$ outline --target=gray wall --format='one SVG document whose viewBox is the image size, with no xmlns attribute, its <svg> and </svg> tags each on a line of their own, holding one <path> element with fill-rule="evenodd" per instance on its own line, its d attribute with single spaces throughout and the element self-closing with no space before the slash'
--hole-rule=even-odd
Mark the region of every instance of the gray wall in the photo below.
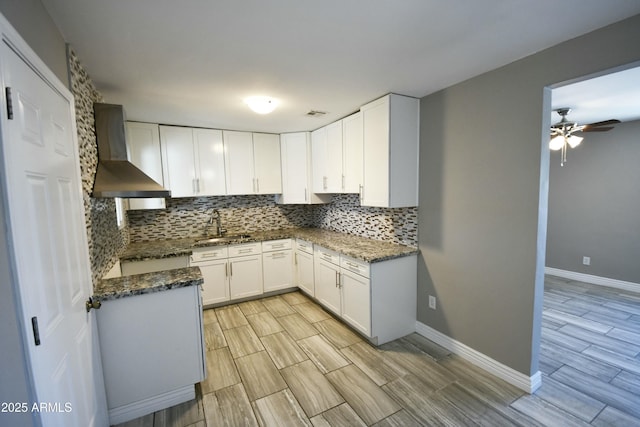
<svg viewBox="0 0 640 427">
<path fill-rule="evenodd" d="M 27 43 L 66 86 L 68 86 L 66 52 L 66 45 L 63 37 L 40 0 L 0 0 L 0 11 Z"/>
<path fill-rule="evenodd" d="M 640 283 L 640 264 L 638 258 L 640 251 L 640 220 L 638 216 L 640 209 L 640 120 L 617 125 L 614 130 L 602 133 L 588 133 L 580 146 L 575 149 L 570 149 L 567 155 L 568 161 L 564 166 L 560 166 L 559 153 L 552 153 L 549 180 L 549 206 L 546 266 L 554 268 L 636 283 Z M 582 256 L 591 256 L 591 266 L 582 265 Z"/>
<path fill-rule="evenodd" d="M 551 115 L 549 86 L 558 83 L 640 60 L 640 15 L 554 47 L 421 99 L 421 125 L 419 243 L 421 254 L 418 275 L 418 321 L 427 325 L 526 375 L 533 375 L 538 369 L 538 354 L 545 257 L 547 194 L 549 154 L 546 148 Z M 438 297 L 438 310 L 428 309 L 428 294 Z"/>
</svg>

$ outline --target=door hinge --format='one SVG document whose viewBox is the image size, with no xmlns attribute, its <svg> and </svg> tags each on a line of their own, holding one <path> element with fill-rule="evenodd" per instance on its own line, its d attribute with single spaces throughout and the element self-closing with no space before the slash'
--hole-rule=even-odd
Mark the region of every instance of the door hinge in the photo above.
<svg viewBox="0 0 640 427">
<path fill-rule="evenodd" d="M 6 86 L 5 91 L 6 96 L 7 112 L 7 117 L 9 120 L 13 120 L 13 110 L 11 92 L 11 88 Z"/>
<path fill-rule="evenodd" d="M 39 332 L 37 317 L 36 318 L 35 316 L 31 318 L 32 327 L 34 336 L 34 341 L 36 346 L 39 346 L 41 343 L 40 339 Z"/>
</svg>

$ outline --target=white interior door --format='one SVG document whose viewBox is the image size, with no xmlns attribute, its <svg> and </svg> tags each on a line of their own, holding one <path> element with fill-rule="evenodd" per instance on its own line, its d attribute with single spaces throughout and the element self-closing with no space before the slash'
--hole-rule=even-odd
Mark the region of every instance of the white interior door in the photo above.
<svg viewBox="0 0 640 427">
<path fill-rule="evenodd" d="M 10 99 L 13 107 L 13 118 L 8 118 L 6 108 L 2 115 L 3 180 L 8 200 L 13 262 L 16 273 L 21 301 L 27 349 L 33 374 L 38 402 L 49 406 L 40 415 L 43 426 L 102 426 L 108 424 L 100 357 L 96 346 L 94 313 L 86 313 L 85 303 L 92 290 L 74 121 L 72 97 L 59 82 L 45 81 L 43 76 L 52 75 L 49 71 L 35 71 L 3 41 L 0 54 L 4 84 L 11 89 Z M 37 319 L 40 341 L 37 345 L 32 328 L 32 319 Z"/>
</svg>

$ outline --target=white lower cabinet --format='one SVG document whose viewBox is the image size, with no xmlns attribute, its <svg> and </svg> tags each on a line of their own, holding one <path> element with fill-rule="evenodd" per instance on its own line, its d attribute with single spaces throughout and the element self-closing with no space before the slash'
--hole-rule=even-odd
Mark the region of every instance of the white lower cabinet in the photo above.
<svg viewBox="0 0 640 427">
<path fill-rule="evenodd" d="M 229 280 L 228 251 L 227 247 L 211 247 L 207 248 L 200 248 L 194 249 L 190 259 L 190 265 L 199 267 L 203 276 L 204 282 L 202 286 L 202 297 L 204 306 L 225 302 L 230 300 Z"/>
<path fill-rule="evenodd" d="M 324 307 L 338 315 L 347 323 L 360 332 L 377 346 L 409 334 L 415 331 L 417 279 L 417 256 L 413 255 L 372 263 L 365 262 L 316 246 L 314 251 L 315 285 L 315 297 Z"/>
<path fill-rule="evenodd" d="M 316 245 L 314 252 L 314 267 L 315 289 L 315 298 L 324 306 L 338 315 L 341 315 L 341 301 L 340 276 L 340 258 L 338 253 Z"/>
<path fill-rule="evenodd" d="M 296 251 L 294 256 L 295 260 L 295 281 L 297 286 L 304 292 L 311 297 L 315 297 L 314 263 L 313 243 L 298 239 L 296 240 Z"/>
<path fill-rule="evenodd" d="M 266 241 L 262 243 L 263 279 L 264 292 L 267 292 L 284 289 L 291 288 L 295 286 L 293 278 L 293 255 L 291 239 L 279 239 L 281 240 Z"/>
<path fill-rule="evenodd" d="M 96 313 L 107 401 L 111 424 L 119 424 L 152 412 L 195 398 L 195 384 L 206 378 L 202 322 L 202 310 L 199 286 L 188 286 L 164 291 L 104 301 L 101 308 Z"/>
<path fill-rule="evenodd" d="M 340 281 L 340 285 L 342 293 L 342 318 L 352 326 L 368 337 L 371 335 L 371 305 L 370 303 L 371 295 L 369 273 L 369 264 L 342 256 L 341 258 Z"/>
<path fill-rule="evenodd" d="M 244 244 L 233 245 L 229 247 L 229 280 L 230 296 L 231 300 L 243 298 L 263 294 L 263 274 L 261 248 L 261 243 L 248 243 Z"/>
</svg>

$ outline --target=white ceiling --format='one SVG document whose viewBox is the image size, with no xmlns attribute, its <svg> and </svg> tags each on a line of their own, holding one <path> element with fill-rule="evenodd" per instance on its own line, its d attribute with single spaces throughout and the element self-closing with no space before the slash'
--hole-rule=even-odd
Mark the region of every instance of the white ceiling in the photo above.
<svg viewBox="0 0 640 427">
<path fill-rule="evenodd" d="M 640 13 L 640 0 L 450 0 L 323 0 L 314 2 L 297 0 L 41 0 L 108 102 L 124 104 L 129 119 L 173 124 L 271 132 L 282 132 L 314 129 L 357 110 L 360 105 L 390 92 L 420 97 L 624 18 Z M 279 99 L 282 105 L 268 116 L 255 115 L 241 101 L 248 95 L 268 95 Z M 328 111 L 322 119 L 304 116 L 311 109 Z"/>
<path fill-rule="evenodd" d="M 589 79 L 557 88 L 552 90 L 552 106 L 554 110 L 560 108 L 572 108 L 567 118 L 580 124 L 586 124 L 609 119 L 617 119 L 623 122 L 640 119 L 640 67 L 624 70 Z M 559 122 L 560 116 L 553 112 L 552 123 Z"/>
</svg>

